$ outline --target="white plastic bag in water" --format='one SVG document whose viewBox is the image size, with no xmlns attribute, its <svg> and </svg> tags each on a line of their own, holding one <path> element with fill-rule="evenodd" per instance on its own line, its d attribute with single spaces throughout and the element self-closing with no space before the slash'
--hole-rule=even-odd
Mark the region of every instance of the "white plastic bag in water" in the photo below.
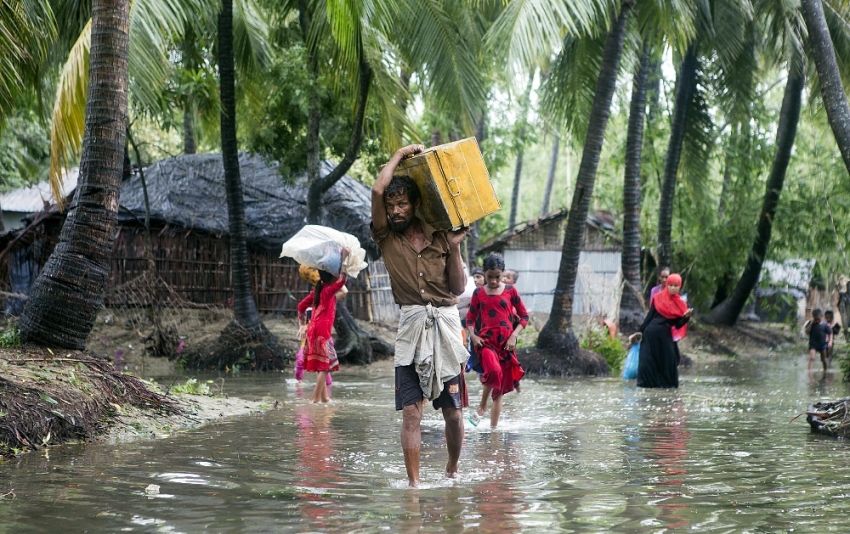
<svg viewBox="0 0 850 534">
<path fill-rule="evenodd" d="M 311 267 L 328 272 L 337 277 L 342 271 L 352 278 L 356 278 L 360 271 L 367 267 L 365 260 L 366 251 L 361 247 L 358 239 L 352 235 L 330 228 L 318 225 L 306 225 L 283 245 L 280 257 L 291 257 L 300 264 L 305 264 Z M 343 248 L 348 248 L 349 253 L 344 262 L 340 262 Z"/>
</svg>

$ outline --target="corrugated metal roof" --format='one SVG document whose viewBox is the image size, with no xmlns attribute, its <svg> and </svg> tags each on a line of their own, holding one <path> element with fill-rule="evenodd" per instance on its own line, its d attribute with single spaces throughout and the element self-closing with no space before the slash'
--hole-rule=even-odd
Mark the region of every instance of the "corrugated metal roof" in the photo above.
<svg viewBox="0 0 850 534">
<path fill-rule="evenodd" d="M 33 213 L 41 211 L 45 208 L 45 201 L 55 205 L 55 200 L 47 181 L 42 181 L 31 186 L 10 191 L 0 195 L 0 207 L 3 211 L 10 212 Z M 78 178 L 79 170 L 75 168 L 67 171 L 63 179 L 63 194 L 66 196 L 76 188 Z"/>
</svg>

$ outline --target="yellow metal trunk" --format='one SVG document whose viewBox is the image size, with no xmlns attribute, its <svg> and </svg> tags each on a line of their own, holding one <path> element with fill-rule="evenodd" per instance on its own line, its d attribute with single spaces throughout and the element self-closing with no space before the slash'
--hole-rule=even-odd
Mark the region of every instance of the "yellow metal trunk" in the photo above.
<svg viewBox="0 0 850 534">
<path fill-rule="evenodd" d="M 474 137 L 429 148 L 423 152 L 402 161 L 397 168 L 396 174 L 410 176 L 417 184 L 422 195 L 422 204 L 418 215 L 437 230 L 460 229 L 500 209 L 500 205 L 491 182 L 476 139 Z"/>
</svg>

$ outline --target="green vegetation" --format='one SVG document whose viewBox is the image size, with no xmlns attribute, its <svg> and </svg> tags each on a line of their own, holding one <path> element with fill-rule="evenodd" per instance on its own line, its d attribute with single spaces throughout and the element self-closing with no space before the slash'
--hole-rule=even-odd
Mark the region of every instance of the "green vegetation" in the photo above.
<svg viewBox="0 0 850 534">
<path fill-rule="evenodd" d="M 0 335 L 0 347 L 13 347 L 21 345 L 21 340 L 17 328 L 13 326 L 4 331 Z"/>
<path fill-rule="evenodd" d="M 199 382 L 197 378 L 190 378 L 183 384 L 176 385 L 171 388 L 171 392 L 179 394 L 185 394 L 207 396 L 214 396 L 208 384 L 215 383 L 211 380 L 204 382 Z"/>
<path fill-rule="evenodd" d="M 611 338 L 607 333 L 600 330 L 591 328 L 587 330 L 585 337 L 582 339 L 580 344 L 581 348 L 595 352 L 603 356 L 608 364 L 611 376 L 616 376 L 621 369 L 626 356 L 626 349 L 618 337 Z"/>
</svg>

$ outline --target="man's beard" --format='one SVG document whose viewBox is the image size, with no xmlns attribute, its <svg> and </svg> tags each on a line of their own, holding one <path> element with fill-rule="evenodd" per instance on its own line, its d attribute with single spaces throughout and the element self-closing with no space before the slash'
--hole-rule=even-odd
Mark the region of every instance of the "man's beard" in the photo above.
<svg viewBox="0 0 850 534">
<path fill-rule="evenodd" d="M 411 225 L 414 219 L 410 219 L 397 222 L 389 218 L 389 223 L 392 230 L 396 233 L 404 233 Z"/>
</svg>

